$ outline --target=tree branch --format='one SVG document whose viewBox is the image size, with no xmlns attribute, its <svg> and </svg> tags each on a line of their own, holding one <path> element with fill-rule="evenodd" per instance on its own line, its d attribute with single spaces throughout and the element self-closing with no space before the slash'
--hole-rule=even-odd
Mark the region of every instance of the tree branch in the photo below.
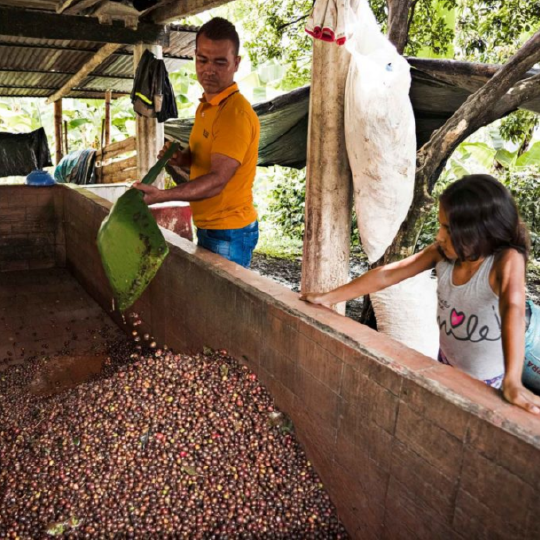
<svg viewBox="0 0 540 540">
<path fill-rule="evenodd" d="M 384 257 L 384 263 L 398 260 L 413 253 L 425 216 L 433 203 L 431 192 L 448 159 L 459 144 L 478 129 L 515 110 L 520 104 L 540 96 L 540 74 L 516 83 L 532 66 L 540 60 L 540 30 L 503 66 L 495 74 L 485 85 L 469 97 L 447 122 L 438 130 L 433 133 L 430 139 L 417 153 L 417 167 L 413 202 L 408 215 L 392 244 L 387 250 Z"/>
<path fill-rule="evenodd" d="M 387 0 L 388 11 L 388 38 L 390 42 L 394 44 L 399 54 L 402 54 L 407 43 L 409 27 L 409 9 L 415 0 Z"/>
<path fill-rule="evenodd" d="M 309 17 L 310 14 L 308 13 L 309 14 L 305 14 L 294 20 L 277 27 L 277 30 L 280 31 L 289 26 L 297 23 Z"/>
<path fill-rule="evenodd" d="M 513 90 L 512 87 L 536 62 L 540 61 L 540 30 L 481 88 L 469 97 L 446 123 L 443 127 L 433 133 L 431 138 L 417 153 L 417 180 L 424 181 L 431 191 L 448 158 L 459 144 L 468 136 L 481 127 L 489 123 L 515 109 L 524 99 L 529 100 L 536 90 L 528 81 L 537 80 L 536 76 L 521 82 Z"/>
<path fill-rule="evenodd" d="M 509 90 L 506 95 L 499 100 L 494 107 L 490 116 L 494 116 L 493 121 L 504 116 L 518 108 L 522 104 L 532 100 L 540 96 L 540 73 L 536 75 L 521 81 Z"/>
<path fill-rule="evenodd" d="M 408 42 L 408 37 L 410 32 L 410 28 L 414 17 L 416 7 L 419 1 L 420 0 L 413 0 L 410 6 L 408 17 L 407 28 L 407 38 L 405 43 L 405 47 Z"/>
</svg>

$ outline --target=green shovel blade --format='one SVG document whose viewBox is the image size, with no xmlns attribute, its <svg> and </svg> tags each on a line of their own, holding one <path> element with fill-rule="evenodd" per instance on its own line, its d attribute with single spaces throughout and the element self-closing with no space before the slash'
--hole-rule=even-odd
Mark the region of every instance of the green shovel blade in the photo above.
<svg viewBox="0 0 540 540">
<path fill-rule="evenodd" d="M 129 308 L 142 294 L 157 272 L 168 253 L 168 246 L 152 214 L 143 199 L 143 193 L 132 187 L 117 200 L 108 216 L 104 219 L 97 236 L 97 243 L 104 269 L 110 283 L 117 308 L 122 312 Z M 150 184 L 154 181 L 172 155 L 179 147 L 175 142 L 145 176 L 141 183 Z"/>
</svg>

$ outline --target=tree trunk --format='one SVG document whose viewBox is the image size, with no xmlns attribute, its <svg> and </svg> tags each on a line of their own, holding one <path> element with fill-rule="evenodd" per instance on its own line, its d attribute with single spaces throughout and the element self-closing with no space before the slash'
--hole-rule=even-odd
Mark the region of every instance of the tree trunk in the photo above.
<svg viewBox="0 0 540 540">
<path fill-rule="evenodd" d="M 447 122 L 438 130 L 433 133 L 430 139 L 417 153 L 417 168 L 413 201 L 407 216 L 394 240 L 387 250 L 383 258 L 372 266 L 378 266 L 402 259 L 413 254 L 426 216 L 433 204 L 431 193 L 447 161 L 459 144 L 481 127 L 485 126 L 517 109 L 520 104 L 540 96 L 540 75 L 535 75 L 516 84 L 519 79 L 540 60 L 540 30 L 503 66 L 495 74 L 485 85 L 469 97 Z M 365 302 L 370 302 L 366 296 Z"/>
<path fill-rule="evenodd" d="M 514 111 L 522 103 L 540 95 L 540 74 L 515 84 L 532 66 L 540 60 L 540 30 L 480 89 L 469 97 L 447 122 L 438 130 L 433 133 L 431 139 L 417 152 L 417 169 L 415 181 L 415 193 L 411 209 L 392 245 L 388 249 L 384 258 L 385 263 L 402 258 L 413 253 L 423 221 L 433 202 L 430 195 L 447 161 L 457 146 L 478 129 Z"/>
<path fill-rule="evenodd" d="M 388 30 L 387 32 L 389 41 L 395 46 L 399 54 L 403 54 L 408 38 L 409 27 L 412 16 L 409 15 L 410 8 L 417 4 L 415 0 L 387 0 L 388 12 Z"/>
</svg>

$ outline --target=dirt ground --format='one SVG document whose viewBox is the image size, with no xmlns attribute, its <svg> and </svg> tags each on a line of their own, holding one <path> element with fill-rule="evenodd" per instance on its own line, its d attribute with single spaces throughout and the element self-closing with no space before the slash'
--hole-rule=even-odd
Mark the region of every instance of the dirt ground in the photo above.
<svg viewBox="0 0 540 540">
<path fill-rule="evenodd" d="M 300 292 L 301 270 L 301 258 L 290 259 L 273 257 L 260 253 L 254 253 L 251 268 L 259 274 L 270 278 L 296 292 Z M 536 303 L 540 305 L 540 274 L 536 273 L 530 272 L 527 281 L 527 296 Z M 351 255 L 351 264 L 350 277 L 354 278 L 365 272 L 367 268 L 366 262 L 356 255 Z M 346 315 L 355 320 L 360 320 L 362 309 L 362 299 L 348 302 L 347 307 Z"/>
<path fill-rule="evenodd" d="M 272 257 L 265 254 L 254 252 L 252 260 L 251 269 L 263 276 L 268 277 L 296 292 L 300 292 L 301 272 L 301 258 L 292 259 Z M 358 299 L 347 303 L 346 315 L 355 320 L 360 320 L 362 309 L 363 299 Z M 351 264 L 350 277 L 354 278 L 360 275 L 366 271 L 367 267 L 366 263 L 355 255 L 351 255 Z"/>
</svg>

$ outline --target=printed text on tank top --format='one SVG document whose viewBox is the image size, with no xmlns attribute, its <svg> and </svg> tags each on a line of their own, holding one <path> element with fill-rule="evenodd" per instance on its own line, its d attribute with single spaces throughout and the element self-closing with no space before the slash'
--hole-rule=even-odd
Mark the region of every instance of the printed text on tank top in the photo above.
<svg viewBox="0 0 540 540">
<path fill-rule="evenodd" d="M 468 314 L 458 311 L 454 308 L 451 309 L 450 318 L 449 322 L 438 317 L 438 321 L 440 330 L 445 332 L 448 336 L 452 335 L 455 340 L 462 341 L 468 341 L 474 343 L 478 343 L 484 341 L 499 341 L 501 338 L 501 321 L 494 307 L 492 305 L 493 317 L 492 324 L 487 324 L 479 326 L 478 316 L 474 314 Z"/>
<path fill-rule="evenodd" d="M 487 320 L 484 316 L 484 324 L 479 325 L 479 319 L 477 315 L 473 313 L 466 313 L 459 310 L 459 306 L 451 306 L 439 297 L 440 308 L 444 310 L 450 309 L 450 314 L 448 320 L 443 320 L 438 316 L 438 323 L 441 331 L 459 341 L 466 342 L 479 343 L 483 341 L 499 341 L 501 338 L 501 319 L 496 305 L 491 305 L 491 316 Z M 451 286 L 457 289 L 465 287 L 476 275 L 485 261 L 485 257 L 475 261 L 468 261 L 460 264 L 456 262 L 452 265 L 451 276 Z M 492 279 L 494 268 L 489 273 L 490 288 L 493 292 L 494 296 L 497 296 L 493 290 Z"/>
</svg>

